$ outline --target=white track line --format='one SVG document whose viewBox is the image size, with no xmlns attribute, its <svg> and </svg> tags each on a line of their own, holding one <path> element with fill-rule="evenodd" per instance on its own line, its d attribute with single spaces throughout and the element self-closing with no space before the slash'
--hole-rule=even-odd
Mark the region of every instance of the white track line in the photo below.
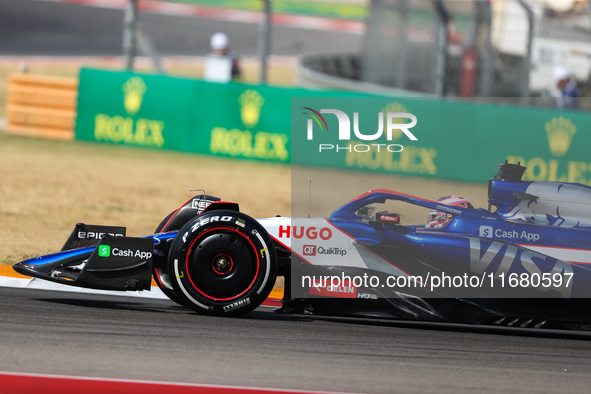
<svg viewBox="0 0 591 394">
<path fill-rule="evenodd" d="M 30 279 L 26 278 L 17 278 L 0 276 L 0 287 L 22 288 L 72 292 L 91 294 L 126 296 L 159 299 L 169 299 L 158 287 L 152 286 L 151 291 L 114 291 L 91 289 L 64 285 L 40 279 L 34 278 Z"/>
</svg>

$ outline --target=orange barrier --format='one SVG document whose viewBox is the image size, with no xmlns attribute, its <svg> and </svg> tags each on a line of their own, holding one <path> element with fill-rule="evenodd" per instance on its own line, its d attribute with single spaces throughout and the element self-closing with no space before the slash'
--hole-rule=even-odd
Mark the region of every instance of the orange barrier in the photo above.
<svg viewBox="0 0 591 394">
<path fill-rule="evenodd" d="M 13 134 L 67 140 L 73 140 L 77 109 L 78 79 L 74 78 L 34 75 L 23 73 L 15 73 L 10 75 L 8 86 L 6 131 Z"/>
</svg>

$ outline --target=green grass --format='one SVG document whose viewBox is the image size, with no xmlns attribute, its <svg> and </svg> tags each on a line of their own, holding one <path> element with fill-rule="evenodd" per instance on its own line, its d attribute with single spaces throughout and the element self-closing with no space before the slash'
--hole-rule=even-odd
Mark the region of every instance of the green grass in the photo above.
<svg viewBox="0 0 591 394">
<path fill-rule="evenodd" d="M 12 264 L 25 258 L 58 251 L 76 223 L 115 225 L 127 226 L 130 237 L 151 234 L 163 218 L 194 195 L 190 190 L 202 188 L 210 194 L 220 196 L 227 200 L 239 202 L 242 210 L 255 217 L 271 217 L 277 214 L 290 216 L 290 169 L 288 165 L 225 159 L 206 156 L 78 141 L 66 142 L 12 136 L 0 131 L 0 253 L 0 264 Z"/>
<path fill-rule="evenodd" d="M 368 9 L 363 1 L 352 4 L 348 4 L 345 2 L 332 2 L 305 0 L 272 0 L 272 12 L 278 13 L 297 14 L 326 17 L 357 20 L 366 20 Z M 194 4 L 255 11 L 263 11 L 263 1 L 259 0 L 163 0 L 169 2 Z"/>
</svg>

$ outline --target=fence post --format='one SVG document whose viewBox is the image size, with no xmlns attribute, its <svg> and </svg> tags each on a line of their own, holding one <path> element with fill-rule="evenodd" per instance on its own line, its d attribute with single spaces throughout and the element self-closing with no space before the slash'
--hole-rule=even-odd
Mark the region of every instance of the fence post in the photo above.
<svg viewBox="0 0 591 394">
<path fill-rule="evenodd" d="M 137 52 L 136 47 L 136 36 L 137 14 L 137 0 L 129 0 L 125 12 L 124 16 L 123 47 L 125 61 L 125 66 L 128 71 L 133 71 L 133 66 L 134 58 Z"/>
<path fill-rule="evenodd" d="M 142 53 L 150 58 L 155 69 L 158 74 L 164 74 L 164 70 L 162 64 L 160 56 L 149 37 L 143 30 L 138 21 L 136 28 L 136 42 L 138 46 L 139 52 Z"/>
<path fill-rule="evenodd" d="M 483 15 L 483 23 L 485 28 L 486 34 L 484 53 L 482 58 L 483 68 L 480 80 L 480 93 L 481 97 L 490 97 L 491 93 L 493 68 L 493 60 L 492 58 L 493 52 L 491 36 L 492 24 L 492 12 L 490 2 L 490 0 L 478 0 L 478 6 Z"/>
<path fill-rule="evenodd" d="M 448 25 L 450 16 L 443 3 L 443 0 L 433 0 L 438 17 L 439 22 L 438 25 L 438 46 L 437 51 L 436 80 L 436 96 L 443 97 L 445 93 L 445 85 L 447 61 L 448 33 Z"/>
<path fill-rule="evenodd" d="M 382 23 L 382 14 L 384 11 L 384 0 L 370 0 L 368 15 L 366 23 L 365 44 L 365 51 L 362 64 L 362 80 L 373 83 L 379 83 L 379 72 L 381 52 L 380 49 L 380 31 Z"/>
<path fill-rule="evenodd" d="M 396 86 L 403 89 L 406 88 L 406 83 L 407 75 L 406 70 L 407 58 L 408 36 L 407 31 L 409 15 L 409 0 L 399 0 L 399 33 L 398 42 L 400 46 L 397 56 L 398 60 L 398 68 L 396 74 Z"/>
<path fill-rule="evenodd" d="M 531 63 L 531 55 L 533 35 L 534 25 L 534 14 L 532 10 L 527 3 L 523 0 L 518 0 L 519 4 L 523 7 L 528 19 L 528 34 L 526 54 L 524 60 L 522 69 L 521 86 L 521 101 L 523 105 L 529 105 L 530 100 L 529 78 Z"/>
<path fill-rule="evenodd" d="M 259 38 L 258 43 L 258 50 L 261 64 L 260 75 L 260 83 L 263 84 L 267 82 L 267 60 L 269 53 L 270 46 L 271 24 L 271 0 L 262 0 L 264 4 L 264 18 L 260 26 Z"/>
</svg>

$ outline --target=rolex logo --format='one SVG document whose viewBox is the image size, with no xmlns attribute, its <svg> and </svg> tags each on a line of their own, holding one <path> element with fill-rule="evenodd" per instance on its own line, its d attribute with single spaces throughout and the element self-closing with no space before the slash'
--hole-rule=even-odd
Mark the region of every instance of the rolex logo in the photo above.
<svg viewBox="0 0 591 394">
<path fill-rule="evenodd" d="M 561 116 L 558 118 L 554 118 L 545 124 L 545 128 L 547 133 L 549 145 L 551 153 L 557 157 L 564 156 L 568 150 L 571 144 L 572 138 L 575 133 L 577 128 L 570 120 Z"/>
<path fill-rule="evenodd" d="M 242 121 L 247 128 L 252 128 L 258 123 L 260 115 L 262 105 L 264 104 L 264 100 L 262 96 L 255 90 L 250 89 L 245 91 L 239 96 L 238 100 L 241 106 L 240 112 Z"/>
<path fill-rule="evenodd" d="M 380 111 L 385 114 L 389 113 L 409 113 L 408 109 L 402 104 L 398 102 L 391 102 Z M 393 129 L 392 132 L 392 141 L 396 141 L 402 137 L 403 130 L 399 129 Z M 407 122 L 406 118 L 392 118 L 392 122 L 396 124 L 403 124 Z M 384 124 L 388 121 L 384 118 Z"/>
<path fill-rule="evenodd" d="M 124 96 L 124 107 L 126 112 L 130 115 L 135 115 L 139 110 L 142 104 L 143 96 L 147 89 L 147 88 L 143 80 L 139 77 L 135 76 L 127 80 L 123 86 Z"/>
</svg>

